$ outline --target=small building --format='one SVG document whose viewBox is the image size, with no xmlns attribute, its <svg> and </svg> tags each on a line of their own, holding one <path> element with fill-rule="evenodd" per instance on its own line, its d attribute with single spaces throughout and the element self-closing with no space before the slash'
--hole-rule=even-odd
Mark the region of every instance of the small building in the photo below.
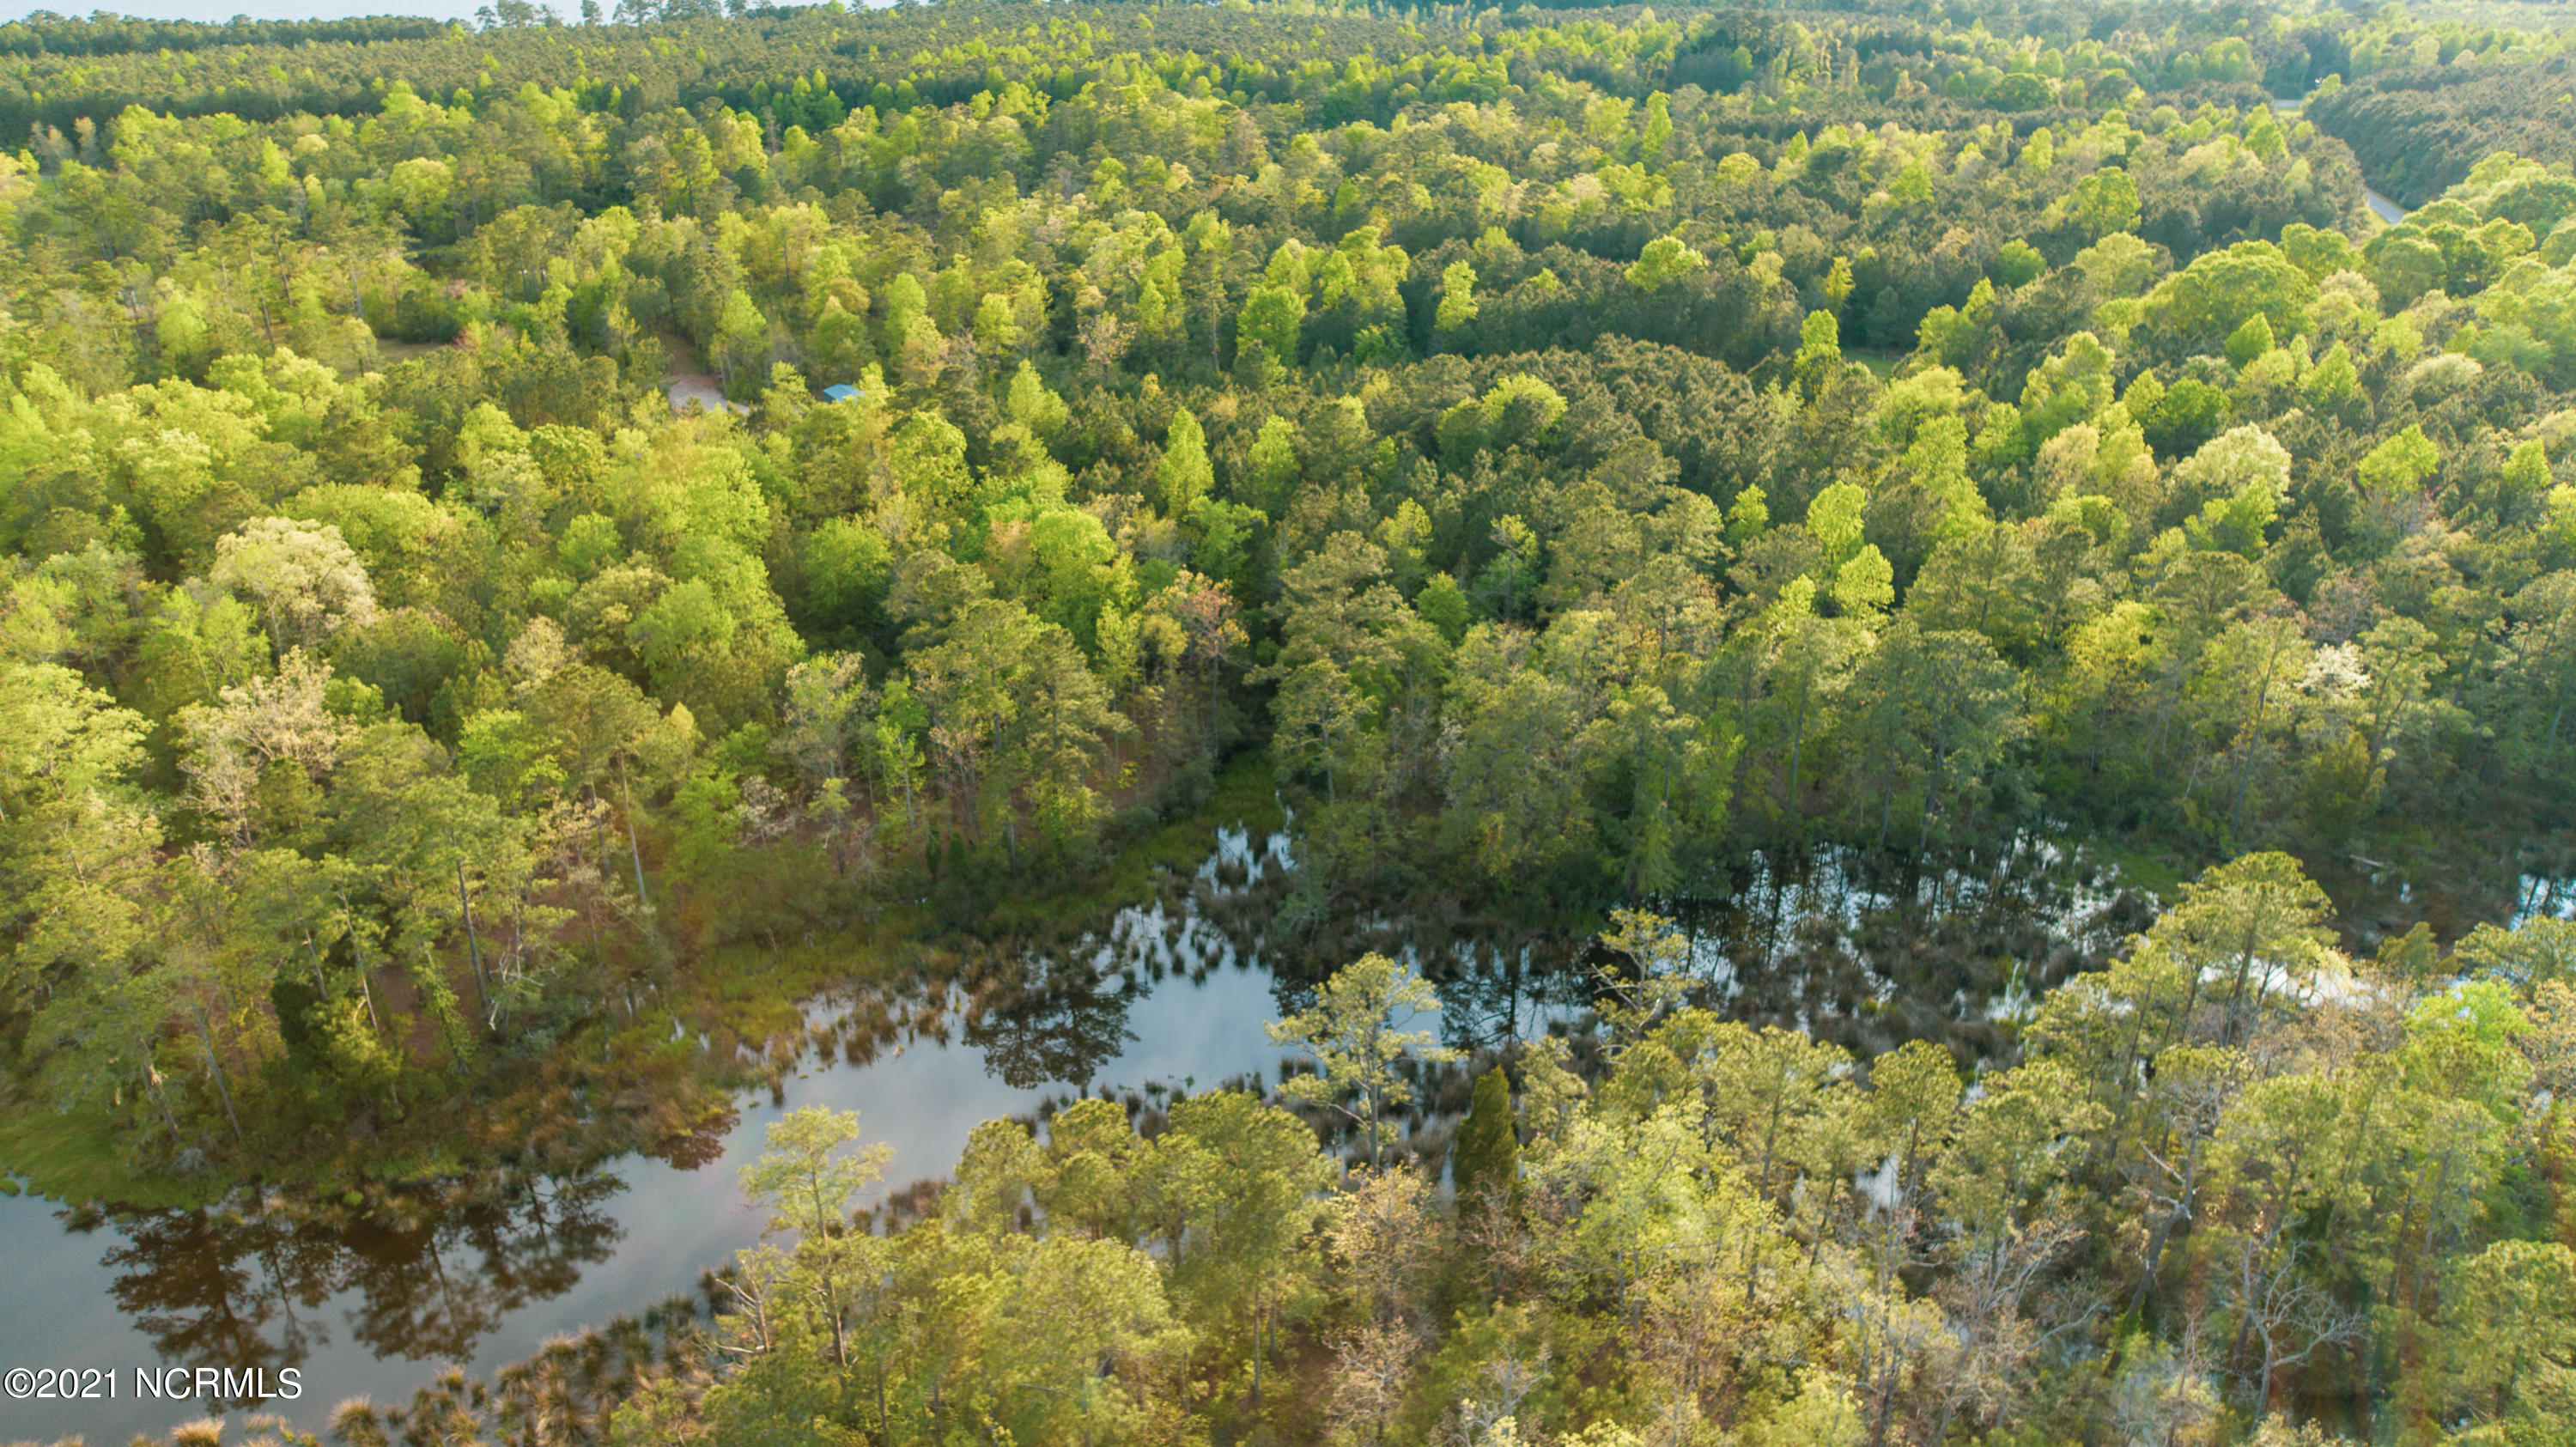
<svg viewBox="0 0 2576 1447">
<path fill-rule="evenodd" d="M 860 396 L 860 392 L 855 386 L 848 384 L 835 384 L 824 387 L 821 394 L 825 400 L 831 402 L 840 402 L 853 400 Z"/>
</svg>

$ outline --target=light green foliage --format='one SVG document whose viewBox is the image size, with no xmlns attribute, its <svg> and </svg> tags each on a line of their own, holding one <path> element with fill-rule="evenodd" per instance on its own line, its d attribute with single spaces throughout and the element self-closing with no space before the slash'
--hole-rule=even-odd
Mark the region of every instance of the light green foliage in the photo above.
<svg viewBox="0 0 2576 1447">
<path fill-rule="evenodd" d="M 2464 1436 L 2464 1440 L 2544 1441 L 2564 1423 L 2562 1415 L 2576 1390 L 2576 1321 L 2571 1321 L 2567 1305 L 2576 1289 L 2576 1253 L 2556 1242 L 2499 1241 L 2460 1265 L 2453 1287 L 2459 1294 L 2458 1328 L 2446 1366 L 2454 1396 L 2494 1414 L 2492 1426 Z"/>
<path fill-rule="evenodd" d="M 1413 1017 L 1438 1008 L 1437 996 L 1415 972 L 1379 954 L 1370 954 L 1339 970 L 1318 988 L 1316 1007 L 1269 1026 L 1272 1040 L 1306 1049 L 1317 1067 L 1312 1073 L 1288 1077 L 1280 1087 L 1287 1098 L 1331 1109 L 1367 1131 L 1367 1160 L 1378 1160 L 1386 1113 L 1412 1100 L 1412 1088 L 1396 1066 L 1408 1059 L 1434 1064 L 1456 1058 L 1456 1051 L 1437 1045 L 1434 1032 L 1401 1028 Z"/>
<path fill-rule="evenodd" d="M 1863 619 L 1874 618 L 1894 601 L 1894 577 L 1892 564 L 1875 544 L 1863 544 L 1849 559 L 1841 563 L 1835 573 L 1833 598 L 1844 615 Z"/>
<path fill-rule="evenodd" d="M 146 883 L 161 835 L 156 821 L 124 791 L 140 762 L 144 722 L 56 664 L 0 663 L 0 814 L 0 876 L 7 880 L 16 933 L 0 979 L 0 991 L 20 1002 L 43 991 L 51 973 L 89 967 L 112 970 L 145 943 L 150 920 L 138 887 Z"/>
<path fill-rule="evenodd" d="M 2439 451 L 2418 425 L 2410 425 L 2407 429 L 2390 437 L 2358 461 L 2356 471 L 2362 483 L 2373 491 L 2392 491 L 2414 487 L 2439 464 Z"/>
<path fill-rule="evenodd" d="M 1302 292 L 1278 285 L 1256 286 L 1248 296 L 1236 320 L 1239 340 L 1260 342 L 1274 361 L 1291 362 L 1297 357 L 1300 332 L 1307 306 Z"/>
<path fill-rule="evenodd" d="M 787 1113 L 769 1127 L 763 1156 L 741 1170 L 741 1188 L 747 1199 L 770 1212 L 770 1230 L 792 1230 L 807 1238 L 823 1238 L 842 1227 L 857 1196 L 881 1177 L 892 1150 L 883 1144 L 851 1151 L 860 1138 L 858 1114 L 811 1106 Z"/>
<path fill-rule="evenodd" d="M 2255 314 L 2262 314 L 2276 337 L 2305 330 L 2306 310 L 2317 295 L 2316 284 L 2271 243 L 2246 240 L 2219 252 L 2209 252 L 2158 285 L 2147 297 L 2148 316 L 2178 336 L 2211 342 L 2229 337 Z"/>
<path fill-rule="evenodd" d="M 2499 478 L 2501 493 L 2499 509 L 2512 513 L 2520 513 L 2541 497 L 2550 487 L 2552 474 L 2545 442 L 2536 438 L 2519 444 L 2509 456 Z"/>
<path fill-rule="evenodd" d="M 822 629 L 852 629 L 868 623 L 885 591 L 889 578 L 890 545 L 881 531 L 865 521 L 845 517 L 827 519 L 808 537 L 803 555 L 806 616 Z"/>
<path fill-rule="evenodd" d="M 1436 628 L 1445 642 L 1454 647 L 1463 637 L 1472 616 L 1472 606 L 1461 587 L 1446 571 L 1432 574 L 1414 600 L 1415 611 L 1422 619 Z"/>
<path fill-rule="evenodd" d="M 1915 482 L 1939 502 L 1941 512 L 1934 531 L 1946 535 L 1959 534 L 1987 516 L 1988 508 L 1968 472 L 1966 424 L 1957 416 L 1934 416 L 1923 423 L 1900 460 Z"/>
<path fill-rule="evenodd" d="M 1767 500 L 1762 489 L 1756 485 L 1747 487 L 1730 505 L 1727 512 L 1727 539 L 1730 544 L 1740 545 L 1753 539 L 1768 529 L 1769 519 Z"/>
<path fill-rule="evenodd" d="M 2243 367 L 2270 353 L 2276 343 L 2269 318 L 2257 312 L 2226 339 L 2225 350 L 2230 360 Z"/>
<path fill-rule="evenodd" d="M 2203 979 L 2226 979 L 2232 1030 L 2242 1030 L 2244 1017 L 2264 996 L 2281 987 L 2303 987 L 2329 964 L 2326 894 L 2290 856 L 2269 852 L 2246 856 L 2209 869 L 2183 888 L 2181 903 L 2158 924 L 2158 942 Z"/>
<path fill-rule="evenodd" d="M 2029 1213 L 2050 1204 L 2044 1199 L 2068 1171 L 2065 1144 L 2108 1125 L 2111 1112 L 2085 1097 L 2071 1071 L 2061 1062 L 2043 1060 L 1988 1078 L 1978 1099 L 1961 1113 L 1950 1148 L 1930 1178 L 1946 1209 L 1973 1232 L 2000 1238 L 2023 1226 Z"/>
<path fill-rule="evenodd" d="M 2185 527 L 2195 546 L 2235 551 L 2250 558 L 2259 557 L 2290 484 L 2291 456 L 2270 434 L 2256 427 L 2239 427 L 2209 442 L 2175 468 L 2171 485 L 2172 496 L 2186 502 L 2205 499 Z"/>
<path fill-rule="evenodd" d="M 477 789 L 495 798 L 514 811 L 537 805 L 560 789 L 566 775 L 544 746 L 547 742 L 524 713 L 514 710 L 487 710 L 468 719 L 457 743 L 457 767 Z"/>
<path fill-rule="evenodd" d="M 2116 234 L 2132 231 L 2140 217 L 2140 198 L 2134 181 L 2123 168 L 2107 166 L 2078 182 L 2069 194 L 2068 215 L 2089 234 L 2107 239 Z"/>
<path fill-rule="evenodd" d="M 1295 428 L 1286 418 L 1273 415 L 1263 421 L 1247 454 L 1247 475 L 1240 486 L 1245 498 L 1273 511 L 1282 506 L 1300 471 L 1294 445 Z"/>
<path fill-rule="evenodd" d="M 1441 298 L 1435 316 L 1435 326 L 1444 331 L 1458 331 L 1474 320 L 1480 310 L 1475 294 L 1477 278 L 1473 265 L 1461 259 L 1444 269 L 1441 279 Z"/>
<path fill-rule="evenodd" d="M 1050 438 L 1063 429 L 1069 417 L 1066 404 L 1047 384 L 1030 362 L 1023 360 L 1014 375 L 1005 402 L 1005 410 L 1010 419 L 1038 438 Z"/>
<path fill-rule="evenodd" d="M 2046 259 L 2026 241 L 2016 238 L 2007 241 L 1997 250 L 1992 270 L 1995 279 L 2009 287 L 2022 287 L 2036 281 L 2046 269 Z M 2026 151 L 2026 157 L 2041 148 L 2035 143 L 2031 151 Z"/>
<path fill-rule="evenodd" d="M 2508 1123 L 2531 1077 L 2531 1068 L 2515 1044 L 2531 1025 L 2516 1003 L 2512 986 L 2500 980 L 2465 981 L 2419 1002 L 2408 1017 L 2401 1060 L 2418 1081 L 2448 1096 L 2482 1105 Z"/>
<path fill-rule="evenodd" d="M 886 288 L 884 306 L 886 350 L 892 352 L 900 350 L 910 322 L 928 315 L 928 296 L 921 282 L 912 271 L 896 273 Z"/>
<path fill-rule="evenodd" d="M 1196 418 L 1185 409 L 1176 412 L 1155 472 L 1158 499 L 1168 517 L 1187 518 L 1213 486 L 1213 472 L 1205 449 L 1204 435 Z"/>
<path fill-rule="evenodd" d="M 1483 397 L 1480 404 L 1485 444 L 1497 448 L 1520 444 L 1543 444 L 1567 411 L 1567 400 L 1542 379 L 1515 373 L 1498 381 Z"/>
<path fill-rule="evenodd" d="M 1837 569 L 1853 557 L 1861 545 L 1865 491 L 1853 483 L 1836 483 L 1822 490 L 1809 504 L 1806 526 L 1824 548 L 1826 563 Z"/>
<path fill-rule="evenodd" d="M 1704 270 L 1707 263 L 1704 255 L 1676 238 L 1668 236 L 1657 238 L 1647 243 L 1636 262 L 1630 265 L 1626 273 L 1628 284 L 1649 294 L 1672 282 Z"/>
<path fill-rule="evenodd" d="M 2534 988 L 2553 981 L 2576 981 L 2576 922 L 2534 916 L 2508 930 L 2483 922 L 2457 944 L 2453 959 L 2456 966 L 2490 972 L 2522 988 Z"/>
<path fill-rule="evenodd" d="M 2280 243 L 2286 256 L 2306 274 L 2319 281 L 2339 271 L 2356 271 L 2361 266 L 2359 255 L 2342 231 L 2319 229 L 2305 223 L 2293 223 L 2282 230 Z"/>
<path fill-rule="evenodd" d="M 1170 1131 L 1155 1144 L 1166 1163 L 1153 1168 L 1173 1183 L 1188 1230 L 1188 1247 L 1174 1264 L 1174 1285 L 1194 1324 L 1205 1331 L 1245 1314 L 1257 1334 L 1275 1312 L 1309 1286 L 1316 1265 L 1312 1229 L 1319 1212 L 1317 1197 L 1334 1178 L 1330 1161 L 1317 1151 L 1313 1132 L 1295 1116 L 1248 1093 L 1231 1091 L 1197 1096 L 1173 1106 Z"/>
<path fill-rule="evenodd" d="M 2139 238 L 2117 230 L 2075 254 L 2073 266 L 2086 277 L 2098 297 L 2108 301 L 2143 295 L 2154 276 L 2155 252 Z"/>
<path fill-rule="evenodd" d="M 1633 1043 L 1682 1002 L 1690 984 L 1686 971 L 1688 944 L 1671 919 L 1641 910 L 1624 908 L 1613 911 L 1612 926 L 1598 937 L 1599 944 L 1625 960 L 1624 968 L 1605 969 L 1598 978 L 1612 999 L 1601 1008 L 1617 1039 Z"/>
<path fill-rule="evenodd" d="M 1884 444 L 1901 448 L 1911 443 L 1925 421 L 1937 416 L 1955 413 L 1967 403 L 1959 371 L 1945 366 L 1928 366 L 1892 383 L 1878 398 L 1873 434 Z"/>
<path fill-rule="evenodd" d="M 1792 369 L 1806 391 L 1812 393 L 1822 388 L 1839 370 L 1842 361 L 1839 322 L 1830 312 L 1818 311 L 1809 313 L 1801 324 L 1799 348 L 1792 361 Z"/>
</svg>

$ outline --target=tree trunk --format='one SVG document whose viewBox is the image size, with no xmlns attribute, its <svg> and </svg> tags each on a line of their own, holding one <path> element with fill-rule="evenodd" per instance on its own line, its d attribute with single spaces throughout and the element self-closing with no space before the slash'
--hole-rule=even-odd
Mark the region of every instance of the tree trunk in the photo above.
<svg viewBox="0 0 2576 1447">
<path fill-rule="evenodd" d="M 632 801 L 625 760 L 622 756 L 618 760 L 621 788 L 621 811 L 629 838 L 631 856 L 640 905 L 649 910 L 650 904 L 634 821 Z"/>
<path fill-rule="evenodd" d="M 2175 1206 L 2158 1220 L 2147 1249 L 2141 1278 L 2132 1295 L 2129 1311 L 2133 1316 L 2141 1310 L 2157 1276 L 2162 1253 L 2166 1249 L 2173 1228 L 2190 1214 L 2196 1188 L 2196 1177 L 2200 1143 L 2195 1139 L 2187 1154 L 2180 1193 Z"/>
<path fill-rule="evenodd" d="M 1926 783 L 1924 798 L 1918 821 L 1918 839 L 1915 853 L 1919 856 L 1927 846 L 1929 821 L 1933 817 L 1946 762 L 1947 742 L 1946 733 L 1935 744 L 1932 767 Z"/>
<path fill-rule="evenodd" d="M 1885 1447 L 1892 1418 L 1893 1400 L 1899 1376 L 1896 1345 L 1891 1329 L 1886 1342 L 1887 1359 L 1878 1404 L 1871 1431 L 1869 1447 Z"/>
<path fill-rule="evenodd" d="M 2228 1361 L 2231 1365 L 2240 1358 L 2250 1335 L 2253 1321 L 2253 1294 L 2256 1281 L 2260 1278 L 2251 1253 L 2256 1249 L 2250 1241 L 2244 1249 L 2249 1253 L 2240 1281 L 2247 1297 L 2239 1306 L 2235 1333 L 2229 1350 Z M 2261 1249 L 2268 1252 L 2269 1244 L 2268 1240 Z"/>
<path fill-rule="evenodd" d="M 1799 779 L 1803 738 L 1804 713 L 1810 690 L 1806 679 L 1802 678 L 1797 705 L 1793 718 L 1793 736 L 1790 754 L 1785 807 L 1790 818 L 1793 822 L 1800 817 L 1799 796 Z"/>
<path fill-rule="evenodd" d="M 205 1058 L 238 1145 L 247 1146 L 234 1104 L 230 1098 L 226 1076 L 212 1042 L 210 1028 L 205 1010 L 200 1006 L 193 1011 L 196 1021 Z"/>
<path fill-rule="evenodd" d="M 2244 759 L 2240 767 L 2239 778 L 2230 816 L 2229 835 L 2231 844 L 2240 831 L 2243 805 L 2250 786 L 2250 777 L 2264 717 L 2267 711 L 2269 686 L 2279 650 L 2277 646 L 2265 657 L 2263 678 L 2259 685 L 2254 709 L 2246 730 Z M 2371 747 L 2371 765 L 2375 767 L 2378 750 L 2375 740 Z"/>
<path fill-rule="evenodd" d="M 347 933 L 352 949 L 354 963 L 369 1012 L 371 1023 L 381 1034 L 383 1025 L 372 995 L 369 968 L 364 958 L 362 946 L 351 915 L 348 924 Z M 341 900 L 345 916 L 350 914 L 348 902 L 344 896 Z"/>
<path fill-rule="evenodd" d="M 2396 1227 L 2391 1234 L 2391 1261 L 2388 1281 L 2383 1298 L 2394 1309 L 2399 1278 L 2404 1262 L 2402 1243 L 2407 1224 L 2410 1220 L 2416 1191 L 2415 1183 L 2410 1182 L 2408 1193 L 2403 1202 Z M 2377 1395 L 2378 1355 L 2365 1338 L 2363 1346 L 2363 1376 L 2361 1398 L 2365 1411 Z"/>
<path fill-rule="evenodd" d="M 1372 1167 L 1378 1166 L 1380 1158 L 1379 1135 L 1379 1112 L 1375 1087 L 1369 1087 L 1363 1096 L 1367 1106 L 1367 1116 L 1369 1151 L 1369 1162 Z"/>
<path fill-rule="evenodd" d="M 167 1099 L 166 1091 L 162 1086 L 160 1074 L 148 1059 L 149 1041 L 147 1041 L 146 1077 L 147 1087 L 162 1115 L 174 1141 L 178 1139 L 181 1132 Z"/>
<path fill-rule="evenodd" d="M 469 957 L 472 965 L 479 1007 L 485 1015 L 487 1031 L 492 1028 L 492 1008 L 486 988 L 483 969 L 467 885 L 465 865 L 460 856 L 457 865 L 457 879 L 462 917 L 469 944 Z"/>
<path fill-rule="evenodd" d="M 1206 683 L 1209 699 L 1208 755 L 1212 764 L 1217 759 L 1219 750 L 1220 700 L 1219 686 L 1221 662 L 1213 657 L 1208 665 Z"/>
<path fill-rule="evenodd" d="M 1263 1310 L 1256 1305 L 1254 1315 L 1252 1376 L 1250 1394 L 1250 1408 L 1256 1414 L 1260 1411 L 1262 1402 L 1263 1330 Z"/>
</svg>

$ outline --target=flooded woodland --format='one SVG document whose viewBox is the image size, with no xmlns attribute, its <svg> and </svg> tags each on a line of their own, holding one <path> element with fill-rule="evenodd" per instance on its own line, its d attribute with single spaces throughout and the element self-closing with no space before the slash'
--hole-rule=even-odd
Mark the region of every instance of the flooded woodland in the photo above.
<svg viewBox="0 0 2576 1447">
<path fill-rule="evenodd" d="M 1438 1174 L 1476 1073 L 1530 1036 L 1591 1032 L 1602 952 L 1586 938 L 1470 917 L 1365 915 L 1293 936 L 1273 928 L 1294 864 L 1286 829 L 1224 825 L 1196 870 L 1158 871 L 1150 893 L 1046 934 L 983 939 L 956 932 L 894 946 L 914 965 L 898 979 L 825 987 L 803 1002 L 801 1026 L 764 1042 L 717 1042 L 675 1020 L 674 1035 L 698 1057 L 690 1088 L 723 1103 L 650 1147 L 547 1171 L 512 1164 L 335 1196 L 245 1185 L 204 1206 L 137 1211 L 114 1203 L 0 1199 L 0 1254 L 20 1266 L 17 1290 L 0 1303 L 0 1338 L 77 1343 L 80 1357 L 302 1370 L 307 1398 L 260 1409 L 318 1429 L 342 1398 L 464 1392 L 498 1372 L 586 1371 L 606 1381 L 653 1354 L 668 1325 L 702 1318 L 716 1303 L 712 1275 L 761 1234 L 733 1181 L 781 1110 L 819 1104 L 860 1111 L 870 1135 L 894 1146 L 892 1182 L 867 1204 L 887 1228 L 926 1211 L 967 1132 L 986 1118 L 1042 1119 L 1085 1094 L 1120 1102 L 1148 1132 L 1171 1101 L 1208 1089 L 1263 1086 L 1306 1063 L 1268 1041 L 1262 1026 L 1305 1005 L 1325 974 L 1369 950 L 1402 956 L 1437 985 L 1437 1033 L 1465 1059 L 1419 1071 L 1418 1107 L 1404 1120 L 1405 1148 Z M 2006 1059 L 2038 993 L 2104 961 L 2156 916 L 2156 894 L 2079 847 L 2027 840 L 1992 858 L 1934 871 L 1822 849 L 1784 865 L 1756 856 L 1727 900 L 1664 902 L 1686 939 L 1692 998 L 1731 1017 L 1832 1040 L 1867 1058 L 1914 1038 L 1938 1041 L 1972 1059 Z M 161 1431 L 195 1411 L 129 1401 L 12 1409 L 12 1430 L 114 1433 Z M 2517 907 L 2549 914 L 2576 910 L 2576 890 L 2524 879 Z"/>
</svg>

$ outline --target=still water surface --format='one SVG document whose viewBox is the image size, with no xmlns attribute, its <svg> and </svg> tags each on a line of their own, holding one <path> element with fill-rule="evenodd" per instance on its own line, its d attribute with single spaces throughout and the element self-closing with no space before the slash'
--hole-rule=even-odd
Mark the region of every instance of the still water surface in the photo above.
<svg viewBox="0 0 2576 1447">
<path fill-rule="evenodd" d="M 760 1219 L 739 1202 L 736 1178 L 782 1110 L 817 1104 L 862 1111 L 865 1136 L 893 1146 L 888 1188 L 945 1175 L 975 1124 L 1029 1114 L 1070 1087 L 1205 1090 L 1242 1076 L 1276 1080 L 1282 1054 L 1264 1032 L 1320 974 L 1370 948 L 1404 957 L 1439 985 L 1441 1010 L 1420 1024 L 1471 1050 L 1580 1017 L 1588 998 L 1582 948 L 1561 933 L 1423 909 L 1401 916 L 1339 915 L 1307 925 L 1291 950 L 1270 943 L 1290 874 L 1287 836 L 1229 829 L 1203 865 L 1056 945 L 1000 944 L 1011 988 L 970 998 L 958 992 L 938 1027 L 866 1037 L 872 996 L 814 1000 L 807 1021 L 843 1041 L 782 1082 L 783 1107 L 765 1089 L 738 1098 L 739 1116 L 710 1149 L 670 1160 L 631 1154 L 577 1178 L 539 1181 L 505 1202 L 420 1203 L 413 1222 L 372 1215 L 336 1227 L 238 1196 L 222 1208 L 98 1217 L 30 1197 L 0 1200 L 0 1365 L 116 1368 L 128 1393 L 117 1402 L 0 1403 L 0 1443 L 84 1435 L 94 1447 L 166 1431 L 199 1411 L 131 1398 L 135 1369 L 165 1365 L 300 1368 L 305 1395 L 269 1408 L 313 1431 L 349 1396 L 399 1405 L 452 1364 L 478 1380 L 562 1337 L 695 1291 L 701 1275 L 760 1237 Z M 1756 856 L 1720 900 L 1677 906 L 1702 999 L 1750 1022 L 1797 1027 L 1867 1055 L 1911 1037 L 1944 1040 L 1973 1059 L 2008 1047 L 2010 1022 L 2059 979 L 2097 964 L 2153 916 L 2153 902 L 2051 830 L 1933 872 L 1891 871 L 1848 853 L 1819 849 L 1781 865 Z M 2353 878 L 2338 895 L 2348 910 L 2402 924 L 2433 915 L 2447 936 L 2479 917 L 2576 914 L 2576 881 L 2534 876 L 2458 919 L 2400 882 Z"/>
<path fill-rule="evenodd" d="M 1221 863 L 1256 876 L 1286 860 L 1284 836 L 1258 842 L 1229 830 L 1187 903 L 1125 908 L 1081 949 L 1026 1029 L 969 1027 L 907 1042 L 864 1063 L 813 1064 L 785 1081 L 783 1107 L 765 1089 L 745 1095 L 717 1154 L 692 1168 L 631 1154 L 575 1180 L 544 1182 L 507 1206 L 473 1205 L 406 1229 L 368 1221 L 334 1230 L 247 1203 L 98 1221 L 34 1197 L 0 1199 L 0 1365 L 115 1368 L 124 1394 L 118 1401 L 0 1402 L 0 1443 L 84 1435 L 96 1447 L 205 1416 L 197 1407 L 133 1399 L 134 1370 L 164 1365 L 297 1366 L 304 1396 L 264 1407 L 305 1430 L 320 1430 L 334 1406 L 353 1395 L 398 1405 L 452 1364 L 477 1378 L 532 1354 L 547 1341 L 695 1290 L 701 1274 L 760 1238 L 761 1218 L 739 1201 L 738 1176 L 783 1110 L 815 1105 L 861 1110 L 866 1137 L 893 1147 L 888 1186 L 946 1174 L 975 1124 L 1035 1111 L 1043 1096 L 1077 1086 L 1212 1088 L 1231 1076 L 1277 1072 L 1264 1024 L 1279 1015 L 1271 974 L 1196 913 Z M 826 999 L 808 1017 L 824 1025 L 837 1011 Z"/>
</svg>

